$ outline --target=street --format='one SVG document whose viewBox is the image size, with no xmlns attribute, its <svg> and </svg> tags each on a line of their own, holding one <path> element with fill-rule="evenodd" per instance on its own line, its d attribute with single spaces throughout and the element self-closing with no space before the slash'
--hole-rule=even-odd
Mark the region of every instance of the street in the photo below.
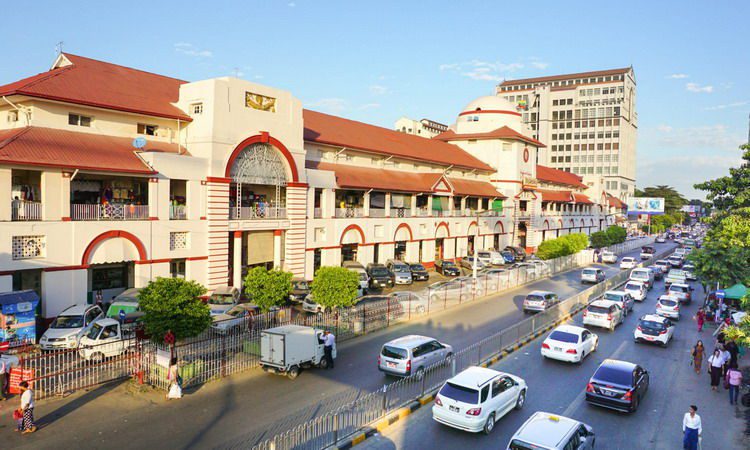
<svg viewBox="0 0 750 450">
<path fill-rule="evenodd" d="M 293 381 L 254 370 L 186 391 L 186 397 L 178 401 L 165 402 L 162 391 L 133 395 L 124 387 L 103 386 L 62 399 L 41 402 L 36 409 L 42 429 L 31 438 L 15 435 L 10 420 L 1 423 L 0 433 L 14 445 L 38 448 L 62 448 L 86 443 L 93 448 L 144 448 L 168 444 L 172 448 L 246 447 L 285 431 L 303 422 L 394 380 L 383 376 L 376 368 L 377 355 L 383 342 L 408 334 L 421 334 L 437 338 L 460 349 L 508 326 L 523 318 L 520 306 L 526 293 L 536 289 L 552 291 L 565 298 L 588 287 L 580 283 L 580 270 L 573 270 L 518 289 L 381 331 L 341 344 L 335 371 L 309 370 Z M 598 265 L 610 276 L 620 272 L 617 266 Z M 162 433 L 143 433 L 156 422 Z M 657 253 L 674 245 L 670 243 L 656 245 Z M 638 249 L 627 254 L 637 257 Z"/>
<path fill-rule="evenodd" d="M 744 429 L 744 406 L 730 406 L 725 389 L 711 392 L 705 364 L 698 375 L 689 364 L 691 348 L 699 338 L 703 340 L 709 352 L 713 350 L 712 327 L 699 334 L 692 318 L 702 302 L 703 297 L 699 285 L 694 294 L 696 300 L 683 309 L 674 337 L 667 348 L 633 342 L 633 332 L 641 315 L 654 312 L 656 300 L 664 291 L 663 282 L 658 281 L 644 302 L 635 304 L 634 310 L 614 332 L 589 326 L 600 338 L 598 350 L 578 365 L 543 359 L 540 354 L 540 346 L 546 334 L 491 368 L 523 377 L 529 386 L 525 407 L 519 411 L 512 411 L 497 423 L 491 435 L 472 434 L 453 429 L 434 422 L 429 404 L 362 444 L 362 449 L 396 449 L 451 448 L 494 449 L 505 448 L 514 432 L 536 411 L 544 411 L 574 418 L 592 426 L 596 432 L 596 449 L 681 449 L 682 436 L 681 429 L 682 417 L 691 403 L 698 406 L 703 425 L 703 449 L 747 449 L 750 441 Z M 585 385 L 600 363 L 607 358 L 618 359 L 638 363 L 650 372 L 650 387 L 637 412 L 633 414 L 626 414 L 588 405 L 585 401 Z M 580 313 L 569 323 L 582 326 Z"/>
</svg>

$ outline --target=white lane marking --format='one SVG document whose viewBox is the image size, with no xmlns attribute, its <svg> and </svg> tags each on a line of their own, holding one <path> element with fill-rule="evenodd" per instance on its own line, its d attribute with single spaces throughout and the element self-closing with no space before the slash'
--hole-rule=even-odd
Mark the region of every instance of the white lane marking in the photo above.
<svg viewBox="0 0 750 450">
<path fill-rule="evenodd" d="M 576 396 L 576 398 L 570 404 L 562 413 L 563 416 L 569 417 L 581 406 L 585 399 L 585 390 Z M 629 342 L 624 340 L 618 347 L 607 359 L 615 359 L 624 351 L 626 346 Z"/>
</svg>

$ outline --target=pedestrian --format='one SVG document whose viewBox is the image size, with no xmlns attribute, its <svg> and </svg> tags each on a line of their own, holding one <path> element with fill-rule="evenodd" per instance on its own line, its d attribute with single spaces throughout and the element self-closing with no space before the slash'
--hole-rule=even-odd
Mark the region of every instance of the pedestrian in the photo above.
<svg viewBox="0 0 750 450">
<path fill-rule="evenodd" d="M 699 374 L 701 370 L 702 366 L 702 361 L 704 357 L 705 349 L 702 340 L 698 340 L 691 353 L 692 359 L 692 364 L 696 373 Z"/>
<path fill-rule="evenodd" d="M 332 369 L 334 368 L 334 360 L 332 354 L 335 347 L 335 336 L 328 329 L 324 333 L 324 356 L 327 362 L 327 368 Z"/>
<path fill-rule="evenodd" d="M 702 332 L 702 330 L 705 320 L 705 313 L 703 309 L 704 308 L 699 308 L 699 309 L 695 316 L 698 329 L 698 332 Z"/>
<path fill-rule="evenodd" d="M 735 367 L 738 367 L 739 347 L 734 340 L 730 340 L 725 344 L 725 348 L 730 352 L 730 358 L 729 363 Z"/>
<path fill-rule="evenodd" d="M 167 399 L 178 399 L 182 397 L 182 379 L 179 373 L 179 369 L 177 359 L 175 356 L 170 359 L 170 363 L 167 375 L 167 379 L 170 384 L 168 393 L 167 394 Z"/>
<path fill-rule="evenodd" d="M 701 425 L 701 416 L 698 415 L 698 407 L 694 405 L 690 405 L 690 408 L 682 419 L 682 431 L 683 435 L 682 442 L 682 446 L 683 450 L 698 450 L 698 443 L 703 433 L 703 428 Z"/>
<path fill-rule="evenodd" d="M 708 371 L 709 371 L 711 378 L 711 386 L 713 391 L 717 391 L 718 386 L 722 375 L 723 361 L 722 355 L 720 350 L 717 347 L 713 352 L 713 353 L 708 359 L 709 367 Z"/>
<path fill-rule="evenodd" d="M 684 433 L 683 442 L 683 450 L 697 450 L 702 433 L 702 428 L 701 419 L 697 412 L 698 408 L 694 405 L 690 405 L 689 412 L 684 415 L 682 428 Z"/>
<path fill-rule="evenodd" d="M 103 309 L 103 293 L 101 289 L 98 289 L 95 294 L 96 304 L 101 308 L 99 309 Z"/>
<path fill-rule="evenodd" d="M 723 362 L 722 369 L 722 376 L 726 375 L 729 365 L 731 358 L 731 354 L 728 349 L 727 351 L 726 344 L 722 345 L 721 356 Z"/>
<path fill-rule="evenodd" d="M 35 405 L 34 400 L 34 395 L 33 390 L 30 389 L 28 382 L 24 380 L 19 383 L 19 388 L 21 392 L 21 409 L 23 413 L 22 433 L 26 434 L 35 432 L 37 428 L 34 422 L 33 410 Z"/>
<path fill-rule="evenodd" d="M 728 386 L 729 392 L 730 404 L 736 405 L 743 377 L 741 371 L 739 371 L 736 365 L 730 365 L 726 377 L 726 383 Z"/>
</svg>

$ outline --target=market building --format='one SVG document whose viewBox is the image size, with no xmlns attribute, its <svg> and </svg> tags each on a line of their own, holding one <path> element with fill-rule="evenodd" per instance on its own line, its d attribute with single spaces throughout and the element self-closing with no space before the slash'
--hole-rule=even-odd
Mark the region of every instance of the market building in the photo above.
<svg viewBox="0 0 750 450">
<path fill-rule="evenodd" d="M 317 267 L 356 260 L 364 264 L 398 258 L 431 266 L 436 259 L 463 258 L 477 249 L 519 245 L 533 251 L 543 240 L 574 232 L 591 233 L 614 221 L 606 208 L 605 192 L 595 192 L 577 175 L 537 164 L 537 154 L 546 145 L 533 137 L 513 104 L 497 96 L 481 97 L 459 112 L 455 124 L 431 139 L 304 109 L 290 92 L 231 77 L 189 82 L 70 54 L 60 54 L 49 71 L 0 87 L 0 199 L 0 287 L 0 292 L 33 289 L 41 295 L 41 315 L 49 319 L 71 304 L 93 301 L 99 289 L 106 300 L 130 287 L 141 287 L 156 277 L 186 277 L 211 287 L 240 286 L 246 269 L 259 265 L 281 268 L 311 280 Z"/>
</svg>

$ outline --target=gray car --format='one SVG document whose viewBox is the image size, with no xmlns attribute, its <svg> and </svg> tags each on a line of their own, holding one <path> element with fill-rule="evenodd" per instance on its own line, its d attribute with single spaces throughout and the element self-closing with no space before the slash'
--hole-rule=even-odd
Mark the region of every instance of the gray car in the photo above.
<svg viewBox="0 0 750 450">
<path fill-rule="evenodd" d="M 417 335 L 410 335 L 387 342 L 381 349 L 378 359 L 378 369 L 388 375 L 405 377 L 415 374 L 421 376 L 428 367 L 440 362 L 446 362 L 452 358 L 453 350 L 450 345 L 439 342 L 433 338 Z"/>
<path fill-rule="evenodd" d="M 570 418 L 545 412 L 536 412 L 519 428 L 508 443 L 507 450 L 524 450 L 528 449 L 551 450 L 590 450 L 594 448 L 595 440 L 595 434 L 593 428 L 586 424 Z"/>
</svg>

